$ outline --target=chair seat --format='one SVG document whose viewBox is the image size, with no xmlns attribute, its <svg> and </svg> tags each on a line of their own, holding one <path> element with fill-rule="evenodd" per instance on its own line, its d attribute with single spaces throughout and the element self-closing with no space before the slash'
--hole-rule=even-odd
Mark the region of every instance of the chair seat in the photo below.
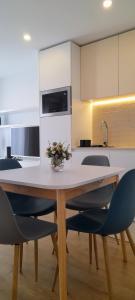
<svg viewBox="0 0 135 300">
<path fill-rule="evenodd" d="M 92 208 L 102 208 L 108 204 L 109 203 L 110 203 L 114 190 L 112 185 L 108 185 L 110 186 L 104 187 L 99 189 L 74 198 L 67 202 L 66 208 L 79 211 L 83 211 L 88 210 Z"/>
<path fill-rule="evenodd" d="M 31 216 L 36 217 L 48 214 L 56 210 L 56 203 L 54 200 L 50 200 L 42 198 L 38 198 L 29 196 L 22 195 L 8 192 L 7 195 L 8 197 L 13 210 L 14 214 L 21 216 L 25 216 L 29 217 Z"/>
<path fill-rule="evenodd" d="M 67 219 L 67 226 L 68 230 L 79 231 L 79 232 L 90 233 L 95 233 L 100 231 L 100 227 L 102 227 L 106 220 L 108 211 L 107 209 L 92 209 L 88 211 L 83 213 L 77 214 L 77 215 Z"/>
<path fill-rule="evenodd" d="M 16 220 L 16 221 L 19 228 L 21 232 L 21 233 L 24 237 L 24 241 L 37 240 L 44 237 L 54 233 L 57 231 L 57 225 L 54 223 L 49 222 L 35 219 L 28 217 L 15 216 Z"/>
</svg>

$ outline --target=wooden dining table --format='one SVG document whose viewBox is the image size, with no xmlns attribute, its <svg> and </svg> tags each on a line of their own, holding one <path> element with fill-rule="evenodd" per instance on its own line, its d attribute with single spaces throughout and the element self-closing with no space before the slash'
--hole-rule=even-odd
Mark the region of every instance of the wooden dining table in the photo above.
<svg viewBox="0 0 135 300">
<path fill-rule="evenodd" d="M 59 269 L 59 296 L 60 300 L 67 300 L 67 269 L 66 236 L 66 202 L 70 199 L 90 191 L 100 188 L 109 184 L 116 184 L 118 181 L 119 174 L 124 170 L 116 167 L 109 167 L 87 166 L 82 166 L 68 166 L 61 172 L 56 172 L 52 170 L 49 166 L 41 166 L 25 168 L 4 171 L 0 171 L 0 187 L 5 191 L 45 198 L 51 199 L 55 199 L 57 202 L 57 213 L 58 235 L 58 247 Z"/>
</svg>

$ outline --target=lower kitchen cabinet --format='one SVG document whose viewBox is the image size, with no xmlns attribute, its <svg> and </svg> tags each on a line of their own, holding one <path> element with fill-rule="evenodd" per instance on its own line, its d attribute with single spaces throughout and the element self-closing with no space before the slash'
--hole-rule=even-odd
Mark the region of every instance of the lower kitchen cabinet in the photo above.
<svg viewBox="0 0 135 300">
<path fill-rule="evenodd" d="M 72 152 L 72 164 L 77 165 L 77 164 L 81 164 L 82 160 L 87 156 L 92 155 L 104 155 L 108 157 L 110 161 L 110 156 L 109 158 L 110 154 L 109 152 L 107 149 L 97 148 L 99 149 L 95 148 L 93 149 L 94 148 L 90 149 L 92 148 L 79 148 L 77 149 Z"/>
<path fill-rule="evenodd" d="M 135 167 L 135 149 L 116 149 L 118 148 L 110 149 L 109 148 L 103 149 L 98 148 L 91 149 L 87 149 L 89 148 L 84 149 L 78 148 L 72 152 L 72 162 L 71 160 L 72 165 L 82 164 L 81 163 L 82 161 L 86 156 L 91 155 L 104 155 L 108 157 L 110 162 L 110 164 L 111 166 L 123 168 L 123 170 L 122 174 L 123 174 L 129 170 L 134 169 Z"/>
<path fill-rule="evenodd" d="M 132 169 L 135 168 L 135 149 L 130 149 L 126 150 L 122 149 L 123 150 L 114 150 L 110 151 L 110 162 L 111 166 L 115 166 L 124 168 L 125 170 L 124 169 L 123 173 L 127 172 L 127 171 Z"/>
</svg>

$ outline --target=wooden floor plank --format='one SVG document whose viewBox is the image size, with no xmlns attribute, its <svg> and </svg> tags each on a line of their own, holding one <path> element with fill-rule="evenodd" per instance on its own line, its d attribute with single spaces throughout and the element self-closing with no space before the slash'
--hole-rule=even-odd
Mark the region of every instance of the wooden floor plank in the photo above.
<svg viewBox="0 0 135 300">
<path fill-rule="evenodd" d="M 68 300 L 108 300 L 106 281 L 105 269 L 103 255 L 102 242 L 99 236 L 97 239 L 99 260 L 99 269 L 97 272 L 94 256 L 92 265 L 89 264 L 89 250 L 88 235 L 73 233 L 69 232 L 68 237 L 68 246 L 69 250 L 68 263 Z M 56 259 L 54 255 L 52 255 L 52 245 L 51 238 L 47 237 L 46 239 L 39 241 L 39 278 L 37 283 L 34 282 L 34 243 L 31 242 L 24 246 L 23 273 L 19 277 L 18 300 L 59 300 L 58 291 L 58 282 L 54 293 L 51 292 L 53 277 L 56 265 Z M 112 280 L 113 296 L 113 300 L 135 300 L 135 259 L 128 243 L 127 245 L 128 264 L 124 264 L 122 260 L 122 255 L 121 246 L 117 246 L 115 239 L 109 237 L 108 246 L 110 261 L 110 267 Z M 0 299 L 5 300 L 9 300 L 11 297 L 12 271 L 13 253 L 12 247 L 6 246 L 0 246 Z M 53 220 L 53 214 L 48 218 Z"/>
</svg>

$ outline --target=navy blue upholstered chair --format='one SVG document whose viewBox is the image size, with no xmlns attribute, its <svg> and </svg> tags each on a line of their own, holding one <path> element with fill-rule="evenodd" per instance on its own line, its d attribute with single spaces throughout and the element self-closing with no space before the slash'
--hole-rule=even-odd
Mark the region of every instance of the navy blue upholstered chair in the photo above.
<svg viewBox="0 0 135 300">
<path fill-rule="evenodd" d="M 35 240 L 51 235 L 54 247 L 57 253 L 57 246 L 55 240 L 55 234 L 57 230 L 57 225 L 54 223 L 38 220 L 34 218 L 27 217 L 23 217 L 15 215 L 10 204 L 10 202 L 5 192 L 0 188 L 0 244 L 7 245 L 14 245 L 14 259 L 13 272 L 12 295 L 12 300 L 17 300 L 17 293 L 18 273 L 19 257 L 20 247 L 23 243 L 28 241 Z"/>
<path fill-rule="evenodd" d="M 103 245 L 106 270 L 107 278 L 108 288 L 110 299 L 112 299 L 112 293 L 110 273 L 109 268 L 108 261 L 107 236 L 109 235 L 116 234 L 120 233 L 121 237 L 123 253 L 125 256 L 126 252 L 125 251 L 124 234 L 126 230 L 128 238 L 131 237 L 128 229 L 132 222 L 135 216 L 135 169 L 126 173 L 121 180 L 118 185 L 112 197 L 112 198 L 109 210 L 97 209 L 92 209 L 88 211 L 82 213 L 68 219 L 67 222 L 67 226 L 68 230 L 77 231 L 102 236 Z M 135 255 L 135 248 L 132 242 L 132 248 Z"/>
<path fill-rule="evenodd" d="M 114 191 L 114 187 L 111 183 L 111 185 L 106 186 L 96 190 L 92 191 L 80 196 L 74 198 L 67 202 L 67 203 L 66 207 L 69 209 L 79 211 L 86 211 L 92 208 L 102 208 L 107 207 L 107 206 L 110 202 Z M 83 165 L 105 166 L 110 166 L 109 160 L 108 157 L 101 155 L 91 155 L 93 156 L 88 156 L 83 159 L 82 164 Z M 89 237 L 89 255 L 90 265 L 92 262 L 92 243 L 94 243 L 94 249 L 95 253 L 96 265 L 97 269 L 99 268 L 98 263 L 98 254 L 97 247 L 96 236 L 90 234 Z M 117 243 L 119 243 L 118 240 L 117 236 L 115 236 Z"/>
<path fill-rule="evenodd" d="M 83 211 L 87 210 L 94 207 L 101 208 L 105 207 L 109 204 L 113 194 L 114 190 L 114 188 L 112 184 L 94 191 L 89 192 L 85 194 L 74 198 L 67 202 L 67 208 L 72 210 Z M 110 165 L 108 157 L 100 155 L 94 155 L 92 156 L 88 156 L 83 159 L 82 164 L 83 165 L 106 166 L 108 166 L 109 168 Z"/>
<path fill-rule="evenodd" d="M 7 194 L 13 210 L 16 215 L 25 216 L 29 217 L 30 216 L 37 217 L 45 215 L 55 211 L 56 207 L 56 202 L 53 200 L 51 200 L 40 198 L 30 196 L 15 194 L 17 193 L 12 193 L 8 192 Z M 5 170 L 21 168 L 21 166 L 19 162 L 15 159 L 0 159 L 0 171 Z"/>
<path fill-rule="evenodd" d="M 17 194 L 15 193 L 7 192 L 7 195 L 13 210 L 14 214 L 17 215 L 25 217 L 34 217 L 36 218 L 40 216 L 46 215 L 52 212 L 55 212 L 56 208 L 56 202 L 53 200 L 51 200 L 40 198 L 24 195 Z M 19 162 L 15 159 L 0 159 L 0 171 L 5 170 L 21 168 L 21 166 Z M 38 242 L 36 239 L 34 242 L 34 246 L 35 250 L 34 252 L 35 256 L 35 279 L 37 282 L 38 276 Z M 22 272 L 22 264 L 23 248 L 23 244 L 21 245 L 20 266 L 20 272 Z"/>
</svg>

